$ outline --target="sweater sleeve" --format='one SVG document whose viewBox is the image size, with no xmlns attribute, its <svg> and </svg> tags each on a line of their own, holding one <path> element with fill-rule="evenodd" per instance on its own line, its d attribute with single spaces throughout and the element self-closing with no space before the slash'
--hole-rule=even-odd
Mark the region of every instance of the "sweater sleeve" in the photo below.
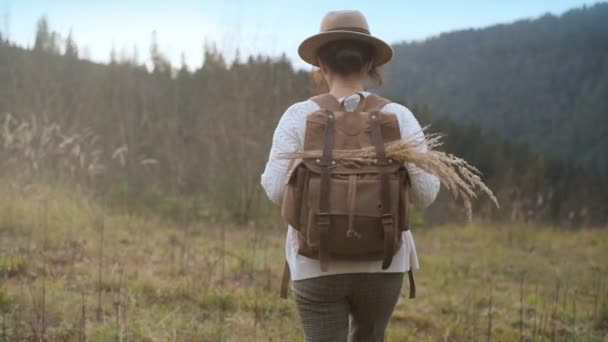
<svg viewBox="0 0 608 342">
<path fill-rule="evenodd" d="M 261 184 L 265 191 L 269 199 L 277 205 L 281 205 L 284 188 L 284 183 L 290 160 L 277 158 L 282 153 L 296 152 L 301 149 L 303 142 L 306 116 L 319 108 L 313 101 L 305 101 L 299 102 L 289 107 L 282 116 L 273 134 L 273 138 L 268 160 L 264 171 L 261 176 Z"/>
<path fill-rule="evenodd" d="M 425 172 L 414 164 L 410 163 L 405 163 L 410 177 L 411 183 L 411 191 L 412 201 L 417 207 L 422 208 L 428 207 L 435 199 L 439 191 L 440 185 L 440 181 L 435 175 Z M 428 150 L 422 130 L 417 120 L 409 109 L 397 103 L 389 103 L 383 109 L 383 111 L 396 114 L 399 121 L 402 139 L 422 139 L 421 143 L 418 148 L 420 152 L 425 152 Z"/>
</svg>

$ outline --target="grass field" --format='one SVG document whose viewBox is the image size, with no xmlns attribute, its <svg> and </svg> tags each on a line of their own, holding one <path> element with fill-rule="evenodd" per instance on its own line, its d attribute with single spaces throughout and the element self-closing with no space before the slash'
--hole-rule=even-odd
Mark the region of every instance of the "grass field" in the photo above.
<svg viewBox="0 0 608 342">
<path fill-rule="evenodd" d="M 146 217 L 103 209 L 95 202 L 76 192 L 46 187 L 19 187 L 2 182 L 0 205 L 0 341 L 34 340 L 69 341 L 301 341 L 294 303 L 277 298 L 283 255 L 283 226 L 256 223 L 240 226 L 207 222 L 180 224 L 150 216 Z M 431 228 L 415 227 L 414 233 L 422 267 L 416 274 L 419 298 L 407 300 L 407 281 L 389 328 L 389 341 L 471 341 L 492 339 L 499 341 L 607 341 L 608 334 L 608 230 L 561 231 L 547 227 L 474 224 L 466 227 L 448 226 Z"/>
</svg>

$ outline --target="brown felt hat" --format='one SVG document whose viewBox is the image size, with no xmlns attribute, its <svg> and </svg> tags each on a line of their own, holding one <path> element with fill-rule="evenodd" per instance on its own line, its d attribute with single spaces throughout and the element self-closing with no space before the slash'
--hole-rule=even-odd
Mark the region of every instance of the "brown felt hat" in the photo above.
<svg viewBox="0 0 608 342">
<path fill-rule="evenodd" d="M 374 61 L 374 65 L 379 66 L 387 63 L 393 57 L 393 51 L 389 44 L 378 38 L 371 35 L 367 21 L 363 14 L 359 11 L 353 10 L 346 10 L 342 11 L 332 11 L 326 14 L 322 20 L 320 32 L 304 40 L 300 45 L 298 49 L 299 56 L 306 62 L 318 67 L 317 55 L 318 49 L 322 46 L 328 43 L 341 40 L 353 40 L 367 43 L 374 47 L 375 52 Z"/>
</svg>

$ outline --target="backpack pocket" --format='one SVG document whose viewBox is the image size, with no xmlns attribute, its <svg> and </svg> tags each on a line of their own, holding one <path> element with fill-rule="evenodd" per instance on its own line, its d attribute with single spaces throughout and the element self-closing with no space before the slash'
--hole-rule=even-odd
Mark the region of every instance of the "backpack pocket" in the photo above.
<svg viewBox="0 0 608 342">
<path fill-rule="evenodd" d="M 286 176 L 283 196 L 281 208 L 281 214 L 288 224 L 297 230 L 300 230 L 302 219 L 301 215 L 305 212 L 302 208 L 305 202 L 304 199 L 308 190 L 307 186 L 309 172 L 305 165 L 300 160 L 293 163 L 294 164 L 289 170 Z"/>
<path fill-rule="evenodd" d="M 329 196 L 329 211 L 330 225 L 328 239 L 329 253 L 335 258 L 370 260 L 382 259 L 384 248 L 384 234 L 381 218 L 384 212 L 381 201 L 381 183 L 379 173 L 373 174 L 333 174 L 330 180 L 329 191 L 325 195 Z M 308 192 L 305 198 L 308 211 L 308 220 L 304 236 L 308 248 L 316 251 L 319 247 L 319 229 L 316 222 L 316 217 L 320 211 L 319 207 L 321 195 L 320 186 L 320 175 L 314 173 L 309 177 Z M 389 237 L 400 243 L 399 223 L 400 185 L 400 172 L 389 173 L 391 212 L 394 222 L 394 236 Z M 395 242 L 395 252 L 401 244 Z"/>
</svg>

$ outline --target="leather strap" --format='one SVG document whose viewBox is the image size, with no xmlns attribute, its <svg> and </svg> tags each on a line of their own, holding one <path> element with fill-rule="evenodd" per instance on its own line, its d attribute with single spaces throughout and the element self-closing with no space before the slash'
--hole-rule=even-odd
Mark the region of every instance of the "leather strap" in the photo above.
<svg viewBox="0 0 608 342">
<path fill-rule="evenodd" d="M 330 183 L 332 156 L 334 143 L 335 123 L 335 116 L 332 111 L 326 110 L 327 117 L 325 126 L 323 154 L 320 160 L 321 171 L 320 188 L 320 195 L 319 212 L 317 216 L 317 224 L 319 231 L 319 257 L 321 270 L 324 272 L 328 270 L 329 257 L 329 253 L 327 245 L 329 238 L 329 229 L 330 225 L 329 206 Z"/>
<path fill-rule="evenodd" d="M 359 232 L 354 229 L 354 224 L 357 190 L 357 174 L 348 174 L 348 178 L 347 199 L 346 197 L 348 212 L 348 220 L 346 236 L 349 238 L 355 237 L 357 238 L 361 238 Z"/>
<path fill-rule="evenodd" d="M 409 292 L 409 298 L 412 299 L 416 297 L 416 288 L 413 273 L 412 269 L 410 267 L 410 269 L 408 272 L 409 283 L 410 287 Z"/>
<path fill-rule="evenodd" d="M 404 226 L 402 227 L 402 231 L 405 231 L 410 230 L 410 215 L 411 211 L 410 206 L 410 193 L 409 188 L 410 190 L 409 184 L 405 192 L 404 201 L 405 209 Z"/>
<path fill-rule="evenodd" d="M 287 299 L 288 287 L 290 280 L 290 271 L 289 266 L 286 260 L 285 259 L 284 265 L 283 272 L 280 289 L 280 297 L 284 299 Z"/>
<path fill-rule="evenodd" d="M 361 98 L 355 112 L 370 112 L 379 111 L 386 105 L 392 102 L 385 98 L 379 96 L 375 94 L 370 94 L 366 97 L 360 93 L 355 93 L 362 97 Z M 328 93 L 323 94 L 319 95 L 309 98 L 313 101 L 318 104 L 321 109 L 329 110 L 334 111 L 344 111 L 343 103 L 339 102 L 334 96 Z"/>
<path fill-rule="evenodd" d="M 374 94 L 371 94 L 367 96 L 365 103 L 364 111 L 367 112 L 374 112 L 379 111 L 386 105 L 390 103 L 391 103 L 391 101 L 387 99 Z"/>
<path fill-rule="evenodd" d="M 388 175 L 385 171 L 383 167 L 389 164 L 386 154 L 380 126 L 379 112 L 371 112 L 369 117 L 371 132 L 371 139 L 376 151 L 377 164 L 380 166 L 380 178 L 381 184 L 380 195 L 382 210 L 382 215 L 381 219 L 384 235 L 384 256 L 382 264 L 382 269 L 387 269 L 390 265 L 392 261 L 394 249 L 394 244 L 396 231 L 393 217 L 391 213 L 390 199 L 390 187 Z"/>
<path fill-rule="evenodd" d="M 400 172 L 400 180 L 408 183 L 399 185 L 406 187 L 404 196 L 400 196 L 399 208 L 405 208 L 405 211 L 403 220 L 403 224 L 400 228 L 400 231 L 406 231 L 410 229 L 410 197 L 409 199 L 410 194 L 409 189 L 410 189 L 409 178 L 408 173 L 406 169 L 402 169 Z"/>
<path fill-rule="evenodd" d="M 318 95 L 311 98 L 309 99 L 315 102 L 321 109 L 333 111 L 339 111 L 341 106 L 341 103 L 332 95 L 328 93 Z"/>
</svg>

